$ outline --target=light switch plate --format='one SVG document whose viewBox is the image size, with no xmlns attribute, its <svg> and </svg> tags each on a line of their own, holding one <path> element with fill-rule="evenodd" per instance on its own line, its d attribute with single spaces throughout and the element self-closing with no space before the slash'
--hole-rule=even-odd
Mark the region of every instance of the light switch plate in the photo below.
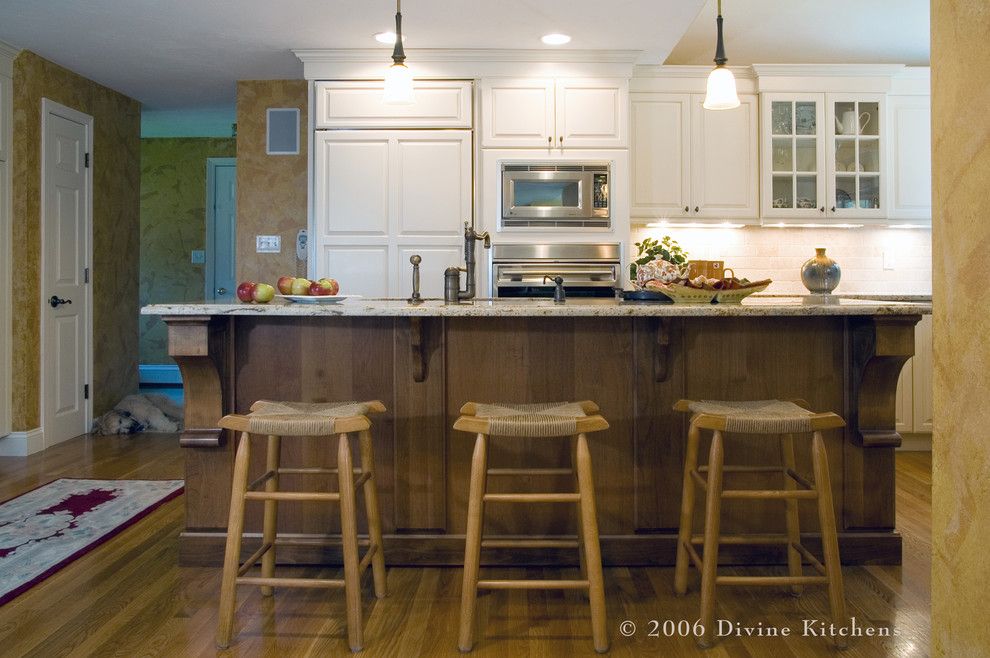
<svg viewBox="0 0 990 658">
<path fill-rule="evenodd" d="M 256 253 L 281 253 L 281 241 L 279 235 L 256 235 Z"/>
<path fill-rule="evenodd" d="M 205 264 L 205 250 L 191 250 L 191 264 Z"/>
</svg>

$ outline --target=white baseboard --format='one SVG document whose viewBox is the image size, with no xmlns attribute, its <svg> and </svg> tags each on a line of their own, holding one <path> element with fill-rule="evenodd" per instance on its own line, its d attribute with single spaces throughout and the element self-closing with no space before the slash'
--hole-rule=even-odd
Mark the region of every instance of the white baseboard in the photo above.
<svg viewBox="0 0 990 658">
<path fill-rule="evenodd" d="M 0 438 L 0 457 L 24 457 L 39 452 L 45 448 L 43 428 L 35 428 L 35 429 L 24 431 L 13 432 L 4 437 Z"/>
<path fill-rule="evenodd" d="M 182 381 L 181 374 L 177 365 L 160 364 L 143 364 L 139 366 L 139 381 L 141 385 L 151 384 L 166 385 L 181 385 Z"/>
<path fill-rule="evenodd" d="M 895 450 L 904 451 L 922 451 L 931 452 L 932 448 L 932 434 L 902 434 L 902 445 Z"/>
</svg>

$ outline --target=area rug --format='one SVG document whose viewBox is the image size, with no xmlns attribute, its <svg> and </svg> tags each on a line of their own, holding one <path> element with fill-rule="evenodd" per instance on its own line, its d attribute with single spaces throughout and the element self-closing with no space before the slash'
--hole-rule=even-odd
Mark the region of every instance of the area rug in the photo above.
<svg viewBox="0 0 990 658">
<path fill-rule="evenodd" d="M 136 522 L 164 503 L 182 493 L 184 484 L 183 480 L 98 480 L 65 478 L 56 480 L 0 504 L 0 605 L 9 601 Z"/>
</svg>

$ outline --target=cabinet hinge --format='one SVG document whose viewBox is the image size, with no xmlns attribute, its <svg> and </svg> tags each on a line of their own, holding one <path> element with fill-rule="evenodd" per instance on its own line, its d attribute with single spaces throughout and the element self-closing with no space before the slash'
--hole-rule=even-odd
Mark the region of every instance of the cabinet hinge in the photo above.
<svg viewBox="0 0 990 658">
<path fill-rule="evenodd" d="M 90 165 L 90 155 L 87 151 L 84 156 L 84 167 L 89 169 Z"/>
<path fill-rule="evenodd" d="M 84 399 L 87 400 L 89 399 L 89 385 L 85 383 L 83 392 L 84 394 Z"/>
</svg>

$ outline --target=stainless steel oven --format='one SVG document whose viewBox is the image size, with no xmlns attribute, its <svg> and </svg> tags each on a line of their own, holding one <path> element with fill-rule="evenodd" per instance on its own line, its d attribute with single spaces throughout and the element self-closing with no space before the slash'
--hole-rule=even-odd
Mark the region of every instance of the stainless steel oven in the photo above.
<svg viewBox="0 0 990 658">
<path fill-rule="evenodd" d="M 608 164 L 559 163 L 502 164 L 502 210 L 501 223 L 503 227 L 571 227 L 610 228 L 609 188 L 610 184 L 610 172 Z"/>
<path fill-rule="evenodd" d="M 544 277 L 562 276 L 567 297 L 613 297 L 615 287 L 620 287 L 621 263 L 621 249 L 618 243 L 593 244 L 589 243 L 555 243 L 551 244 L 495 244 L 492 248 L 491 296 L 500 298 L 513 297 L 553 297 L 555 285 L 551 282 L 544 282 Z"/>
</svg>

